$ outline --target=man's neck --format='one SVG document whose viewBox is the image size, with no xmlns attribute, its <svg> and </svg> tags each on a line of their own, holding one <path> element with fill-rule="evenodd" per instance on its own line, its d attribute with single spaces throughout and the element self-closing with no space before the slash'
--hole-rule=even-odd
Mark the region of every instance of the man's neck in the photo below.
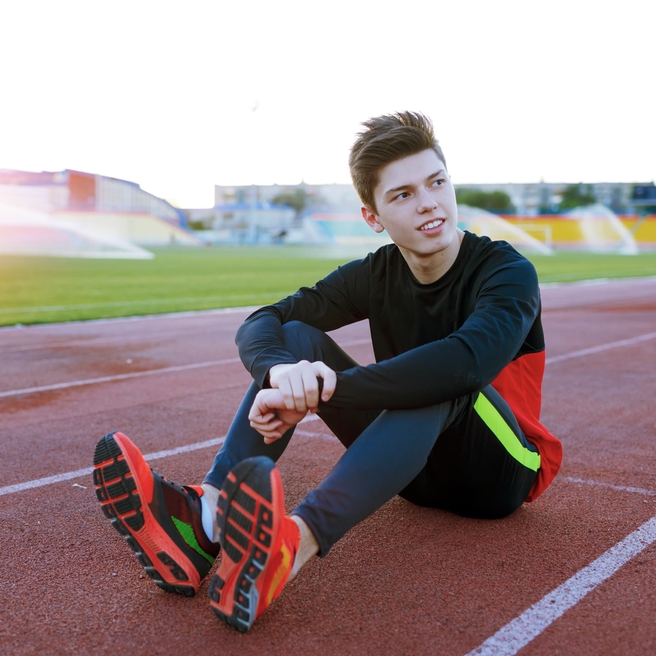
<svg viewBox="0 0 656 656">
<path fill-rule="evenodd" d="M 454 263 L 458 255 L 462 241 L 465 233 L 458 229 L 455 240 L 444 250 L 425 256 L 421 256 L 406 249 L 399 247 L 399 248 L 415 279 L 421 284 L 430 284 L 438 280 L 445 275 Z"/>
</svg>

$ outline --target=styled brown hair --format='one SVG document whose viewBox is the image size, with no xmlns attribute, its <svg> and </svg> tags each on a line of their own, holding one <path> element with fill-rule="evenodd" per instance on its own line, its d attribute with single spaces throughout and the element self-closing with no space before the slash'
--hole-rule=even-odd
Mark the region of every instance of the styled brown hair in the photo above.
<svg viewBox="0 0 656 656">
<path fill-rule="evenodd" d="M 433 149 L 446 168 L 446 161 L 434 133 L 432 122 L 425 116 L 418 112 L 405 111 L 372 118 L 362 123 L 364 129 L 359 132 L 350 152 L 349 166 L 353 184 L 363 204 L 375 212 L 374 190 L 379 181 L 379 171 L 390 163 L 428 149 Z"/>
</svg>

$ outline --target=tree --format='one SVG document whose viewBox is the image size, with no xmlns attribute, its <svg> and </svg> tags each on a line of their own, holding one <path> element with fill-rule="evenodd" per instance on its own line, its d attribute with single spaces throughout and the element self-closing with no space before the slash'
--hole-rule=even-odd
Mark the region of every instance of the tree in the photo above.
<svg viewBox="0 0 656 656">
<path fill-rule="evenodd" d="M 595 195 L 591 186 L 580 183 L 567 186 L 563 193 L 559 208 L 561 212 L 570 210 L 582 206 L 591 205 L 597 202 Z"/>
<path fill-rule="evenodd" d="M 302 186 L 298 186 L 292 191 L 287 191 L 279 194 L 273 198 L 271 202 L 276 205 L 285 205 L 291 207 L 296 211 L 295 220 L 298 221 L 306 208 L 313 204 L 317 204 L 321 200 L 314 194 L 308 193 L 306 189 Z"/>
<path fill-rule="evenodd" d="M 488 192 L 480 190 L 465 188 L 456 189 L 456 197 L 459 204 L 467 205 L 480 208 L 495 213 L 510 212 L 515 211 L 508 194 L 500 190 Z"/>
<path fill-rule="evenodd" d="M 639 211 L 642 215 L 656 213 L 656 187 L 653 182 L 648 185 L 634 185 L 632 189 L 631 198 L 631 202 Z"/>
</svg>

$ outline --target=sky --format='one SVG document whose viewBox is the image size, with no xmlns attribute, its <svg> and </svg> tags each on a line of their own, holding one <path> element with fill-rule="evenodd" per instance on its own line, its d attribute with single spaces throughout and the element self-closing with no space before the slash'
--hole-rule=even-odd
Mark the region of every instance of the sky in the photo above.
<svg viewBox="0 0 656 656">
<path fill-rule="evenodd" d="M 647 0 L 551 0 L 428 0 L 334 0 L 318 3 L 301 0 L 115 0 L 103 3 L 86 0 L 25 0 L 1 3 L 0 14 L 0 168 L 32 171 L 73 169 L 129 180 L 183 208 L 213 206 L 215 184 L 349 183 L 348 152 L 363 119 L 405 109 L 421 111 L 432 119 L 454 183 L 653 181 L 656 177 L 655 84 L 653 34 L 656 6 Z"/>
</svg>

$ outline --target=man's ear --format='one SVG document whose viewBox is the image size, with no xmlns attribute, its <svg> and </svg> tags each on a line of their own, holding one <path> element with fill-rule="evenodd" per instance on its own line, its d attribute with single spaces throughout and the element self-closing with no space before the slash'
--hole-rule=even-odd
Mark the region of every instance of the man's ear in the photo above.
<svg viewBox="0 0 656 656">
<path fill-rule="evenodd" d="M 377 216 L 372 210 L 365 206 L 364 205 L 361 209 L 362 216 L 367 224 L 377 233 L 381 233 L 384 231 L 384 227 L 380 223 Z"/>
</svg>

